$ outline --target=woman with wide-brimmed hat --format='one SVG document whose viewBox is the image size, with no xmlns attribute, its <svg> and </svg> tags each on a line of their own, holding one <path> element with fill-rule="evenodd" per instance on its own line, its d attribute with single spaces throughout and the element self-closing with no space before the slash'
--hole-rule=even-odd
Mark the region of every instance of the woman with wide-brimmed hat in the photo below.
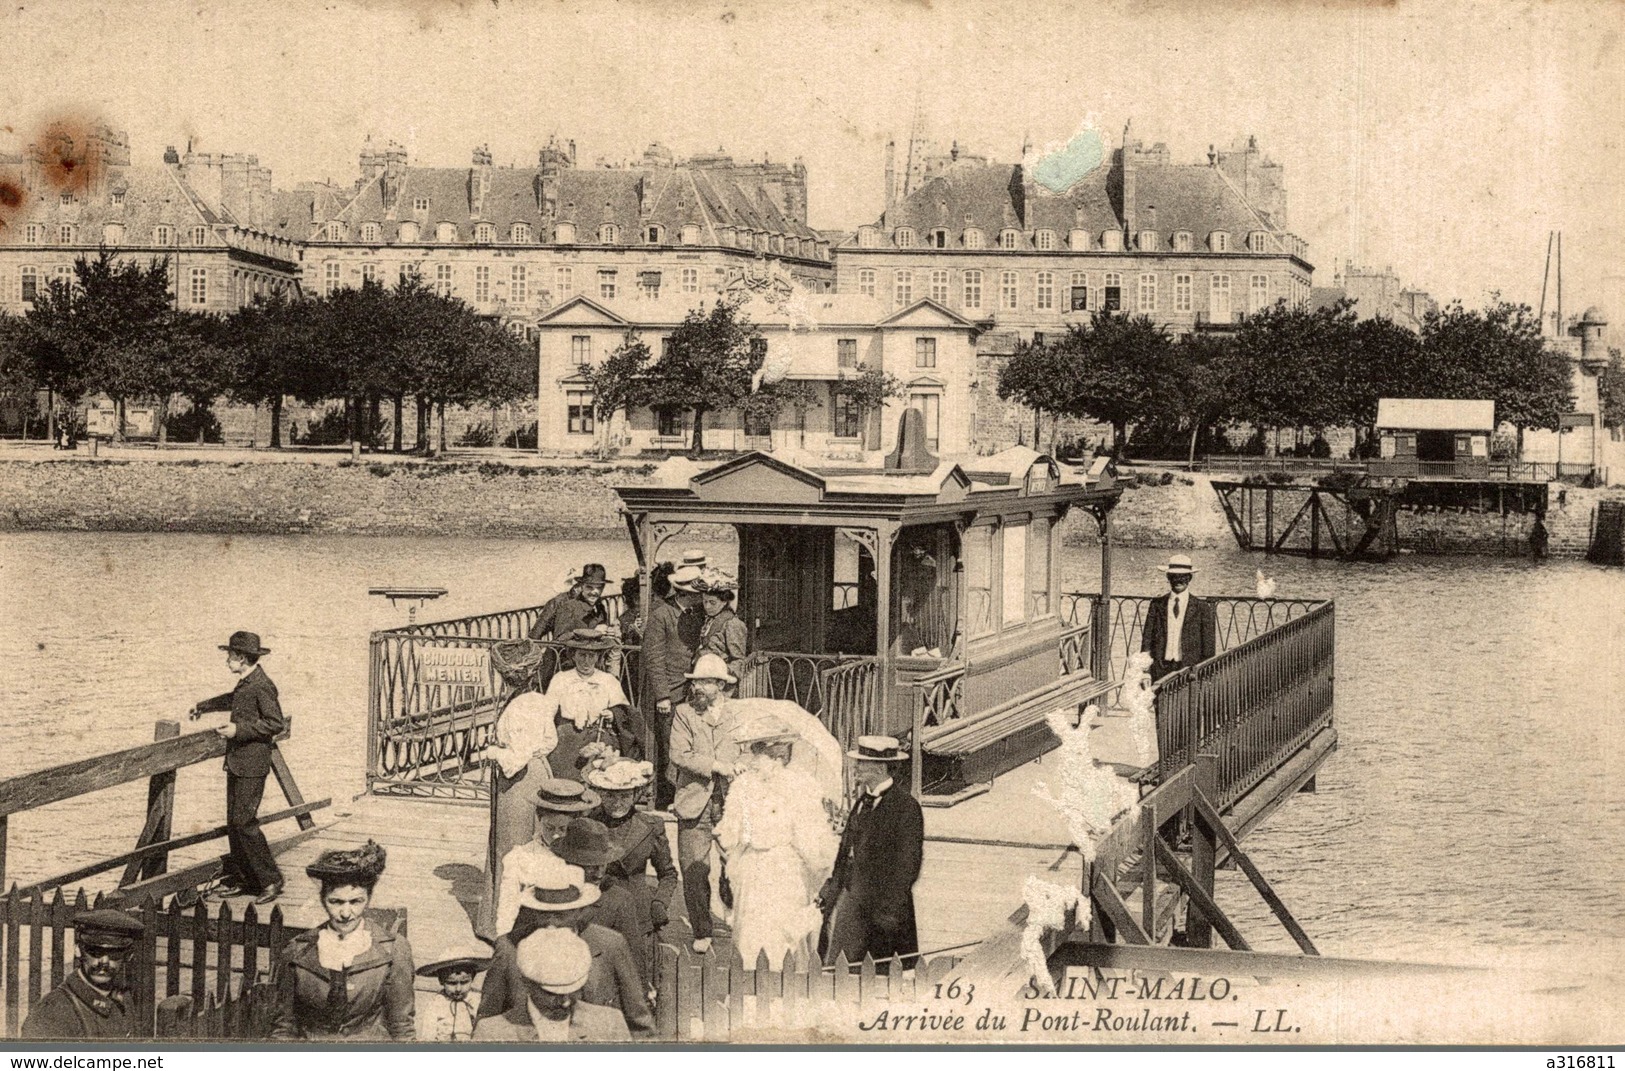
<svg viewBox="0 0 1625 1071">
<path fill-rule="evenodd" d="M 701 627 L 700 652 L 712 652 L 722 658 L 733 676 L 739 677 L 748 651 L 748 630 L 744 622 L 737 617 L 734 608 L 738 585 L 732 575 L 721 569 L 706 569 L 701 578 L 703 589 L 701 599 L 705 620 Z"/>
<path fill-rule="evenodd" d="M 277 1015 L 272 1038 L 415 1041 L 414 970 L 411 948 L 404 935 L 366 914 L 375 887 L 385 868 L 385 849 L 370 840 L 360 849 L 324 851 L 305 871 L 318 884 L 326 922 L 295 937 L 283 951 Z"/>
<path fill-rule="evenodd" d="M 604 653 L 617 648 L 616 638 L 592 629 L 579 629 L 559 641 L 568 651 L 574 669 L 559 672 L 549 684 L 546 699 L 547 706 L 554 718 L 558 743 L 550 760 L 554 771 L 560 776 L 575 777 L 580 773 L 582 748 L 593 742 L 610 745 L 622 754 L 641 755 L 642 727 L 617 679 L 600 668 Z"/>
<path fill-rule="evenodd" d="M 749 751 L 746 770 L 732 782 L 715 836 L 725 856 L 734 896 L 732 924 L 734 945 L 747 968 L 753 967 L 764 952 L 772 969 L 780 970 L 787 955 L 796 955 L 802 964 L 811 963 L 823 917 L 814 899 L 830 872 L 838 844 L 815 781 L 789 764 L 799 736 L 780 718 L 769 712 L 742 723 L 734 732 L 734 739 Z"/>
<path fill-rule="evenodd" d="M 571 820 L 595 810 L 599 804 L 598 795 L 578 782 L 561 778 L 542 781 L 529 799 L 535 813 L 535 834 L 532 839 L 511 849 L 501 860 L 500 879 L 494 886 L 494 902 L 482 909 L 476 931 L 481 938 L 492 939 L 507 933 L 513 928 L 526 889 L 563 863 L 554 850 L 554 846 L 563 836 Z"/>
<path fill-rule="evenodd" d="M 587 784 L 601 796 L 600 816 L 618 856 L 604 868 L 604 886 L 625 888 L 631 896 L 636 915 L 637 931 L 627 938 L 646 980 L 652 978 L 653 950 L 659 932 L 669 921 L 670 907 L 679 885 L 664 822 L 650 814 L 636 809 L 635 803 L 654 777 L 651 763 L 618 759 L 587 771 Z M 652 867 L 657 882 L 651 887 L 647 876 Z"/>
<path fill-rule="evenodd" d="M 553 711 L 537 688 L 537 672 L 549 653 L 546 647 L 529 639 L 493 645 L 490 662 L 503 681 L 508 695 L 495 724 L 495 742 L 485 751 L 492 764 L 491 775 L 492 793 L 486 869 L 490 894 L 485 898 L 482 916 L 476 920 L 476 931 L 489 935 L 494 933 L 491 911 L 495 901 L 494 891 L 500 887 L 502 861 L 515 846 L 531 841 L 536 831 L 536 810 L 532 798 L 540 785 L 553 776 L 550 757 L 558 742 Z"/>
</svg>

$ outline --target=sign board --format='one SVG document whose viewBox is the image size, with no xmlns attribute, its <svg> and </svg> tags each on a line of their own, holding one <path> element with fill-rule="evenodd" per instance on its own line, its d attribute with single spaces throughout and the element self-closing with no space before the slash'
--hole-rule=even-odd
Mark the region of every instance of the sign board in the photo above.
<svg viewBox="0 0 1625 1071">
<path fill-rule="evenodd" d="M 419 683 L 427 683 L 469 686 L 485 686 L 491 683 L 490 653 L 485 647 L 429 647 L 418 652 Z"/>
<path fill-rule="evenodd" d="M 1595 415 L 1588 413 L 1571 413 L 1560 415 L 1560 426 L 1565 429 L 1580 428 L 1589 428 L 1594 425 Z"/>
</svg>

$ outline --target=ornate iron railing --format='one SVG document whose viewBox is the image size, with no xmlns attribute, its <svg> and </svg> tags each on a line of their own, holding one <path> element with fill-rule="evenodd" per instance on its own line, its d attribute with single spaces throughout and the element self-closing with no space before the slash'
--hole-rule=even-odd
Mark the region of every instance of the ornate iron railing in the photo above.
<svg viewBox="0 0 1625 1071">
<path fill-rule="evenodd" d="M 964 684 L 968 666 L 960 662 L 952 662 L 916 678 L 912 686 L 915 696 L 916 710 L 913 723 L 917 728 L 916 735 L 926 729 L 960 719 L 965 715 Z"/>
<path fill-rule="evenodd" d="M 1216 646 L 1219 651 L 1228 650 L 1306 614 L 1324 601 L 1309 599 L 1264 599 L 1252 597 L 1215 597 L 1206 599 L 1216 611 Z M 1096 676 L 1121 679 L 1133 654 L 1139 651 L 1147 612 L 1155 596 L 1111 596 L 1108 616 L 1111 657 L 1105 673 L 1096 667 Z M 1061 620 L 1068 625 L 1088 625 L 1098 596 L 1092 593 L 1066 592 L 1061 595 Z"/>
<path fill-rule="evenodd" d="M 1159 682 L 1157 702 L 1159 757 L 1154 778 L 1158 783 L 1192 763 L 1199 752 L 1217 755 L 1216 807 L 1226 808 L 1279 767 L 1282 762 L 1328 724 L 1332 716 L 1335 660 L 1335 608 L 1325 601 L 1297 617 Z"/>
<path fill-rule="evenodd" d="M 1062 676 L 1089 671 L 1091 659 L 1091 628 L 1086 622 L 1067 628 L 1058 639 L 1059 669 Z"/>
</svg>

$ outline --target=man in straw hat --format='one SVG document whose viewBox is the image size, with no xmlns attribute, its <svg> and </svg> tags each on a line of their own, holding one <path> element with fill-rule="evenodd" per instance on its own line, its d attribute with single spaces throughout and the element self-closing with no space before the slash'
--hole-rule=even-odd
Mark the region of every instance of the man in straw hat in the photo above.
<svg viewBox="0 0 1625 1071">
<path fill-rule="evenodd" d="M 189 715 L 194 720 L 207 712 L 230 711 L 229 723 L 215 730 L 226 738 L 226 816 L 229 850 L 221 883 L 209 895 L 215 899 L 250 894 L 261 904 L 273 903 L 283 891 L 283 878 L 259 824 L 258 813 L 271 763 L 273 741 L 287 728 L 275 685 L 258 663 L 270 650 L 261 646 L 258 634 L 237 630 L 220 650 L 227 652 L 227 669 L 240 678 L 233 691 L 196 703 Z"/>
<path fill-rule="evenodd" d="M 693 934 L 693 951 L 703 954 L 711 948 L 713 929 L 711 910 L 710 861 L 716 824 L 720 819 L 730 780 L 744 770 L 744 751 L 736 734 L 736 720 L 730 715 L 723 687 L 738 682 L 718 655 L 703 652 L 686 678 L 690 683 L 688 699 L 677 706 L 671 732 L 669 777 L 675 789 L 672 808 L 677 818 L 678 863 L 682 878 L 684 898 Z"/>
<path fill-rule="evenodd" d="M 1151 677 L 1155 681 L 1181 669 L 1213 657 L 1216 651 L 1216 613 L 1210 602 L 1190 594 L 1189 589 L 1195 570 L 1190 558 L 1182 553 L 1171 556 L 1164 570 L 1170 590 L 1168 594 L 1152 600 L 1148 609 L 1142 635 L 1142 649 L 1152 656 Z"/>
<path fill-rule="evenodd" d="M 545 928 L 528 935 L 516 948 L 515 965 L 523 981 L 524 999 L 500 1015 L 480 1020 L 474 1031 L 474 1040 L 482 1042 L 577 1042 L 600 1043 L 631 1040 L 624 1017 L 614 1009 L 583 1000 L 582 991 L 590 975 L 593 954 L 585 941 L 567 929 Z"/>
<path fill-rule="evenodd" d="M 432 992 L 418 990 L 416 1019 L 418 1040 L 438 1042 L 465 1041 L 471 1039 L 477 1017 L 478 990 L 474 986 L 475 978 L 487 969 L 491 960 L 490 950 L 483 946 L 468 949 L 448 948 L 433 960 L 419 967 L 415 973 L 420 977 L 434 979 L 438 987 Z"/>
<path fill-rule="evenodd" d="M 641 663 L 643 704 L 654 709 L 651 739 L 653 753 L 649 756 L 659 771 L 670 761 L 669 743 L 676 706 L 683 699 L 687 686 L 685 675 L 692 666 L 699 646 L 703 615 L 700 606 L 702 594 L 702 572 L 697 566 L 685 565 L 672 572 L 669 578 L 671 590 L 666 597 L 655 600 L 649 610 L 643 632 Z M 670 803 L 669 791 L 663 782 L 657 785 L 657 809 Z"/>
<path fill-rule="evenodd" d="M 144 932 L 141 922 L 117 910 L 100 909 L 77 913 L 72 920 L 75 944 L 74 971 L 63 983 L 34 1003 L 22 1025 L 20 1036 L 25 1039 L 107 1039 L 135 1037 L 137 1021 L 129 992 L 121 987 L 121 971 L 131 948 Z"/>
<path fill-rule="evenodd" d="M 535 835 L 532 840 L 511 849 L 502 859 L 496 887 L 496 902 L 492 937 L 507 933 L 513 928 L 526 889 L 550 877 L 565 864 L 554 851 L 554 844 L 563 837 L 571 820 L 595 809 L 600 804 L 598 795 L 578 782 L 559 778 L 549 778 L 541 782 L 532 797 L 536 812 Z"/>
<path fill-rule="evenodd" d="M 848 752 L 860 794 L 850 812 L 837 853 L 833 872 L 819 896 L 820 905 L 831 912 L 826 936 L 825 965 L 831 965 L 843 954 L 850 965 L 860 963 L 866 955 L 873 956 L 882 971 L 894 954 L 908 967 L 919 950 L 912 888 L 920 873 L 923 848 L 923 813 L 906 786 L 894 779 L 899 764 L 910 758 L 897 739 L 889 736 L 859 736 L 856 748 Z"/>
<path fill-rule="evenodd" d="M 601 889 L 587 882 L 581 868 L 562 863 L 525 892 L 514 928 L 494 943 L 493 957 L 482 994 L 479 1011 L 481 1021 L 523 1006 L 526 984 L 517 962 L 517 947 L 534 932 L 549 928 L 563 929 L 580 936 L 591 952 L 590 969 L 580 999 L 619 1011 L 633 1034 L 650 1035 L 655 1028 L 647 996 L 624 937 L 590 919 L 591 910 L 601 897 Z"/>
</svg>

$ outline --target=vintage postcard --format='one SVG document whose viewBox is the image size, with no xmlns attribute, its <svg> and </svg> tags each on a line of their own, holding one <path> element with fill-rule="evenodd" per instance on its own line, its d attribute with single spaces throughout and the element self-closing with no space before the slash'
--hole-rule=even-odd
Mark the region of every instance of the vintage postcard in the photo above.
<svg viewBox="0 0 1625 1071">
<path fill-rule="evenodd" d="M 561 1044 L 1540 1045 L 1578 1053 L 1621 1042 L 1625 849 L 1625 418 L 1622 8 L 1602 2 L 1204 3 L 332 0 L 46 1 L 7 10 L 0 132 L 0 1017 L 5 1042 Z"/>
</svg>

